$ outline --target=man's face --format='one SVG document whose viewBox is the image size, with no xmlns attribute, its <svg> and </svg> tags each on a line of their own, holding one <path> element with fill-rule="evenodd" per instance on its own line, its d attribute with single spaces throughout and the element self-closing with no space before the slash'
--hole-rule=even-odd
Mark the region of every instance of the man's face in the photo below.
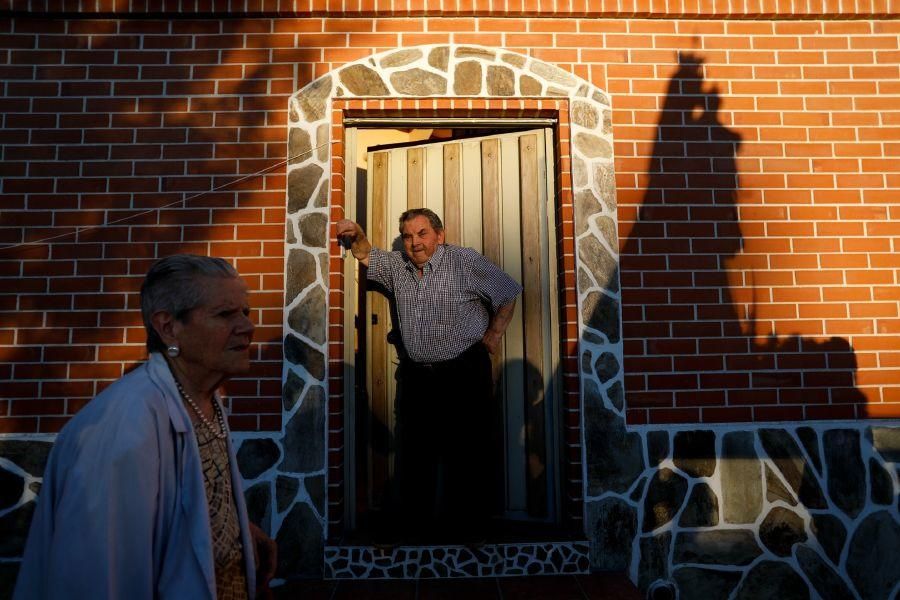
<svg viewBox="0 0 900 600">
<path fill-rule="evenodd" d="M 430 259 L 439 245 L 444 244 L 444 230 L 437 231 L 432 227 L 427 217 L 419 215 L 404 222 L 401 235 L 406 253 L 416 267 L 421 269 Z"/>
</svg>

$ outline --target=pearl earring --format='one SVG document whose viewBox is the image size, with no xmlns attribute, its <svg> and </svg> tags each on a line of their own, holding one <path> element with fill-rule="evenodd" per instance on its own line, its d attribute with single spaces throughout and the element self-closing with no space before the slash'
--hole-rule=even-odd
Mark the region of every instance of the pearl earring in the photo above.
<svg viewBox="0 0 900 600">
<path fill-rule="evenodd" d="M 171 358 L 177 358 L 180 354 L 180 348 L 176 345 L 169 345 L 166 350 L 167 355 Z"/>
</svg>

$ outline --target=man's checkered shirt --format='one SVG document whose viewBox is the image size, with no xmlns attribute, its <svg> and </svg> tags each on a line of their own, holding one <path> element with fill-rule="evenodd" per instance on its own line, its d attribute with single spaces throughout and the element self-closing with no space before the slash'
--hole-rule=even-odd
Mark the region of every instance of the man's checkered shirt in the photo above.
<svg viewBox="0 0 900 600">
<path fill-rule="evenodd" d="M 406 352 L 413 361 L 423 363 L 454 359 L 482 339 L 492 316 L 498 309 L 512 301 L 522 290 L 521 286 L 484 256 L 472 249 L 450 245 L 440 245 L 425 266 L 423 276 L 419 278 L 415 265 L 400 251 L 387 252 L 373 248 L 369 255 L 368 279 L 382 285 L 396 300 L 400 331 Z"/>
</svg>

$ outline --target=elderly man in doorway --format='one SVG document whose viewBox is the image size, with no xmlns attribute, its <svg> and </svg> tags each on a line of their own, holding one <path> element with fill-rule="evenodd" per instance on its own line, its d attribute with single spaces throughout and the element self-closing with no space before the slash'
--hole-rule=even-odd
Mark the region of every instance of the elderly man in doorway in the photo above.
<svg viewBox="0 0 900 600">
<path fill-rule="evenodd" d="M 482 543 L 490 511 L 489 495 L 495 484 L 491 481 L 493 402 L 491 354 L 497 353 L 504 333 L 512 317 L 517 296 L 523 288 L 476 250 L 446 244 L 442 221 L 433 211 L 420 208 L 405 211 L 398 220 L 404 252 L 390 252 L 371 247 L 361 226 L 347 219 L 336 223 L 337 237 L 367 269 L 367 279 L 380 285 L 395 299 L 402 348 L 397 348 L 402 360 L 398 372 L 399 392 L 396 406 L 400 503 L 404 531 L 398 532 L 404 541 Z"/>
</svg>

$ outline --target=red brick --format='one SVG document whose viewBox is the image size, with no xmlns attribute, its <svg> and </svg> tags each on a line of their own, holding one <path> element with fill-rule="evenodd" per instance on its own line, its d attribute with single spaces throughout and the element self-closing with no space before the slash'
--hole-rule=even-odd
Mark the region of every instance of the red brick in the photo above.
<svg viewBox="0 0 900 600">
<path fill-rule="evenodd" d="M 39 419 L 32 417 L 4 417 L 0 416 L 0 433 L 38 433 Z"/>
<path fill-rule="evenodd" d="M 696 423 L 699 419 L 700 413 L 700 409 L 696 408 L 673 408 L 671 409 L 657 408 L 649 410 L 649 423 Z"/>
<path fill-rule="evenodd" d="M 772 406 L 768 407 L 756 407 L 753 409 L 754 417 L 754 421 L 760 422 L 775 421 L 799 421 L 803 419 L 803 415 L 804 407 L 800 406 Z"/>
<path fill-rule="evenodd" d="M 11 408 L 10 415 L 14 417 L 49 415 L 60 414 L 64 413 L 64 400 L 15 400 L 11 402 Z"/>
</svg>

